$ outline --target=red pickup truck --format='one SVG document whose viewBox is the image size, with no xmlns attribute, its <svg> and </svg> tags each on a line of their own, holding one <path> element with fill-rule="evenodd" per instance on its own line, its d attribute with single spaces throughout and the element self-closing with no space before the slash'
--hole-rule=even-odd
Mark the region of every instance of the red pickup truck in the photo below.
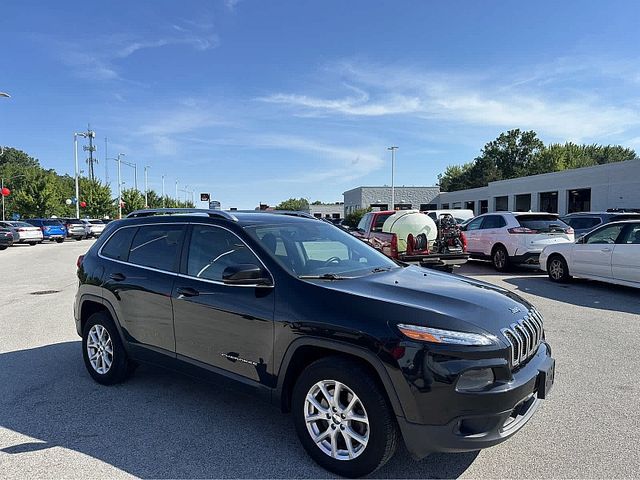
<svg viewBox="0 0 640 480">
<path fill-rule="evenodd" d="M 409 233 L 406 239 L 399 239 L 397 233 L 383 232 L 383 225 L 390 216 L 399 212 L 391 211 L 367 212 L 362 218 L 356 229 L 350 233 L 368 243 L 388 256 L 406 263 L 415 263 L 425 267 L 433 267 L 451 272 L 458 265 L 465 264 L 469 257 L 466 251 L 466 239 L 463 232 L 459 229 L 453 217 L 444 215 L 435 222 L 438 230 L 436 240 L 430 242 L 424 233 L 416 235 Z M 416 211 L 411 213 L 425 215 Z"/>
</svg>

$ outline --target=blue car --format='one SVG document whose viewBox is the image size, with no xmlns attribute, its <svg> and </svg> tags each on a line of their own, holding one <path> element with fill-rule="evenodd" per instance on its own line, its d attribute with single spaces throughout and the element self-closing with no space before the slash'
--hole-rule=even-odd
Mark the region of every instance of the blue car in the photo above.
<svg viewBox="0 0 640 480">
<path fill-rule="evenodd" d="M 40 228 L 43 234 L 43 240 L 57 241 L 57 243 L 63 243 L 67 233 L 65 226 L 58 220 L 54 219 L 27 219 L 26 222 Z"/>
</svg>

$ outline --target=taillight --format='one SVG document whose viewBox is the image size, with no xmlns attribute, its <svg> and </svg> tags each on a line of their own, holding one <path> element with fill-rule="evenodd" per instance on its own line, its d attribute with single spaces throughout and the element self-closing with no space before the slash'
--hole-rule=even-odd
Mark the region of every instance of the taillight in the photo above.
<svg viewBox="0 0 640 480">
<path fill-rule="evenodd" d="M 28 230 L 25 228 L 17 228 L 16 230 L 19 232 L 24 232 Z"/>
<path fill-rule="evenodd" d="M 396 258 L 398 255 L 398 241 L 397 236 L 396 234 L 392 234 L 391 243 L 391 254 L 392 258 Z"/>
<path fill-rule="evenodd" d="M 48 227 L 42 226 L 39 228 L 44 232 L 47 228 L 48 230 Z"/>
<path fill-rule="evenodd" d="M 412 255 L 415 248 L 415 240 L 414 236 L 410 233 L 407 238 L 407 255 Z"/>
<path fill-rule="evenodd" d="M 76 264 L 79 269 L 82 265 L 84 257 L 84 255 L 80 255 L 77 260 Z"/>
<path fill-rule="evenodd" d="M 508 229 L 508 233 L 513 234 L 535 234 L 539 232 L 536 230 L 530 229 L 526 227 L 514 227 Z"/>
<path fill-rule="evenodd" d="M 467 250 L 467 240 L 465 235 L 461 230 L 460 235 L 460 239 L 462 243 L 463 252 L 466 252 Z"/>
</svg>

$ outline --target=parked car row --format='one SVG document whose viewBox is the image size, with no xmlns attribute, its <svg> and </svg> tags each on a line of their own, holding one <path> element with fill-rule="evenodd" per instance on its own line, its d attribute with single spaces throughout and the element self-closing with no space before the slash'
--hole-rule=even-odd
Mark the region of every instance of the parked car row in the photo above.
<svg viewBox="0 0 640 480">
<path fill-rule="evenodd" d="M 557 214 L 524 212 L 494 212 L 480 215 L 460 225 L 467 238 L 467 250 L 472 258 L 490 259 L 497 271 L 505 271 L 515 264 L 528 264 L 539 265 L 540 269 L 547 272 L 551 280 L 558 282 L 566 281 L 574 276 L 629 286 L 640 287 L 640 213 L 586 212 L 574 213 L 561 217 Z"/>
<path fill-rule="evenodd" d="M 106 225 L 102 220 L 94 219 L 50 218 L 35 218 L 22 221 L 0 221 L 0 250 L 4 250 L 9 246 L 16 244 L 28 244 L 33 246 L 46 240 L 61 243 L 67 238 L 73 238 L 77 240 L 99 237 Z"/>
</svg>

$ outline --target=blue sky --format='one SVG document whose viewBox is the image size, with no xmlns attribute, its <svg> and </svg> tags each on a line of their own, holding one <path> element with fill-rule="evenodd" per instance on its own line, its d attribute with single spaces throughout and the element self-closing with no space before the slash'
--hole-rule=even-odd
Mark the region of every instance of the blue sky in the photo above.
<svg viewBox="0 0 640 480">
<path fill-rule="evenodd" d="M 180 187 L 210 193 L 226 207 L 253 208 L 261 201 L 272 204 L 291 196 L 328 201 L 342 201 L 342 192 L 359 185 L 390 183 L 389 145 L 399 145 L 396 184 L 432 185 L 447 165 L 471 161 L 485 143 L 509 128 L 535 129 L 545 142 L 619 143 L 640 150 L 640 43 L 637 39 L 638 2 L 382 1 L 260 1 L 256 0 L 99 2 L 5 0 L 0 19 L 0 90 L 12 94 L 12 99 L 0 99 L 0 144 L 27 150 L 46 167 L 73 173 L 72 134 L 90 124 L 98 136 L 98 173 L 104 178 L 104 137 L 109 137 L 109 157 L 121 152 L 140 167 L 150 164 L 149 185 L 159 191 L 161 174 L 165 174 L 167 192 L 173 193 L 176 178 Z M 108 162 L 109 176 L 115 189 L 115 162 Z M 131 170 L 124 169 L 126 185 L 134 183 Z"/>
</svg>

